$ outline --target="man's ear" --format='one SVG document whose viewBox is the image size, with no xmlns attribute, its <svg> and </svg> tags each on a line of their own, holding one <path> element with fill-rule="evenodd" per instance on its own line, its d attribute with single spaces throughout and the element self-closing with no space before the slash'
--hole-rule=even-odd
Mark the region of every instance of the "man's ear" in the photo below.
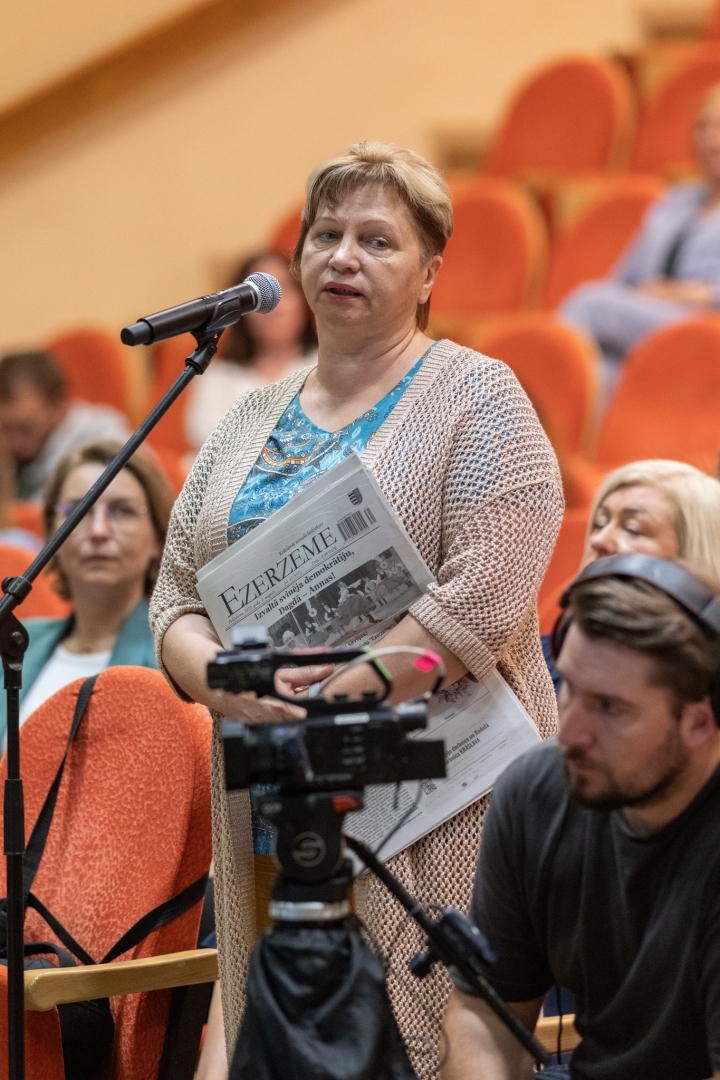
<svg viewBox="0 0 720 1080">
<path fill-rule="evenodd" d="M 689 749 L 695 749 L 702 746 L 718 734 L 718 726 L 716 722 L 709 695 L 697 702 L 689 702 L 683 707 L 680 717 L 680 730 L 683 741 Z"/>
</svg>

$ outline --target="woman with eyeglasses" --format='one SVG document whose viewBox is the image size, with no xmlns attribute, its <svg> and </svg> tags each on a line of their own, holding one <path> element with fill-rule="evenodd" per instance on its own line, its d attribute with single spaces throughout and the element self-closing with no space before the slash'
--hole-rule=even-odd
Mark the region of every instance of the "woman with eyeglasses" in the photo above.
<svg viewBox="0 0 720 1080">
<path fill-rule="evenodd" d="M 62 597 L 71 601 L 74 609 L 68 619 L 27 619 L 30 642 L 24 661 L 20 719 L 21 723 L 54 693 L 71 682 L 120 664 L 156 667 L 154 644 L 148 621 L 148 602 L 156 579 L 174 498 L 171 486 L 161 469 L 148 457 L 137 453 L 107 488 L 90 513 L 67 540 L 51 564 L 56 576 L 56 589 Z M 50 537 L 71 513 L 121 447 L 119 442 L 94 442 L 62 459 L 45 494 L 44 519 L 46 537 Z M 6 719 L 4 695 L 0 695 L 0 736 L 5 739 Z"/>
</svg>

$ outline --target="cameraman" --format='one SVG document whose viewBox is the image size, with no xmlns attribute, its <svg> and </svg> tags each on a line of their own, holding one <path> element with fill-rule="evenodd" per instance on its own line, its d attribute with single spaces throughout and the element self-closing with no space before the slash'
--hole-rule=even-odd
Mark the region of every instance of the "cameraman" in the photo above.
<svg viewBox="0 0 720 1080">
<path fill-rule="evenodd" d="M 531 1030 L 536 1023 L 545 994 L 555 983 L 574 992 L 577 1002 L 576 1027 L 583 1040 L 567 1066 L 554 1066 L 544 1075 L 599 1080 L 704 1080 L 720 1077 L 720 735 L 709 694 L 720 665 L 720 639 L 667 593 L 637 577 L 581 576 L 571 588 L 558 664 L 563 680 L 558 739 L 519 758 L 497 783 L 484 833 L 470 914 L 499 957 L 488 973 L 493 985 Z M 446 1048 L 442 1080 L 517 1080 L 534 1076 L 531 1059 L 479 998 L 457 980 L 445 1017 Z M 593 574 L 618 572 L 617 558 L 595 562 Z M 672 569 L 672 564 L 642 556 L 652 573 Z"/>
</svg>

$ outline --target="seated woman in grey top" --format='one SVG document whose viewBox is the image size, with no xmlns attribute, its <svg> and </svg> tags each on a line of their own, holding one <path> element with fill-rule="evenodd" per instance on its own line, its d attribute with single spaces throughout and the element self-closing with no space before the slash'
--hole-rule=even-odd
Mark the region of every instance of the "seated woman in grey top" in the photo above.
<svg viewBox="0 0 720 1080">
<path fill-rule="evenodd" d="M 674 187 L 648 211 L 640 232 L 608 279 L 585 284 L 572 291 L 558 309 L 559 318 L 580 328 L 595 338 L 603 354 L 608 387 L 612 387 L 618 376 L 624 356 L 641 338 L 662 327 L 720 306 L 720 85 L 716 85 L 707 95 L 699 112 L 694 133 L 695 154 L 704 179 Z"/>
</svg>

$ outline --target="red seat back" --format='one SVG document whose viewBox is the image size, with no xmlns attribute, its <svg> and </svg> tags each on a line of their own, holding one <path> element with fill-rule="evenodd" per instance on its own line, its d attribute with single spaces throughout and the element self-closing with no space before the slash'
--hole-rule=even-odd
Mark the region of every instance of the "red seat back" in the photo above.
<svg viewBox="0 0 720 1080">
<path fill-rule="evenodd" d="M 186 359 L 196 347 L 196 341 L 189 333 L 160 342 L 152 346 L 152 376 L 149 406 L 155 405 L 176 379 L 182 373 Z M 178 454 L 187 454 L 190 448 L 185 432 L 185 414 L 189 389 L 174 403 L 155 428 L 149 439 L 151 446 L 167 448 Z"/>
<path fill-rule="evenodd" d="M 25 619 L 36 617 L 63 618 L 70 613 L 71 605 L 59 597 L 52 587 L 52 576 L 42 573 L 34 582 L 32 592 L 18 607 L 15 612 L 18 618 Z M 27 569 L 34 557 L 29 550 L 0 543 L 0 581 L 9 576 L 21 576 Z"/>
<path fill-rule="evenodd" d="M 549 566 L 539 592 L 538 603 L 540 622 L 540 632 L 544 634 L 551 631 L 559 610 L 558 601 L 566 585 L 577 575 L 584 550 L 588 519 L 588 510 L 583 508 L 566 510 Z"/>
<path fill-rule="evenodd" d="M 540 213 L 520 189 L 507 182 L 482 178 L 461 188 L 454 200 L 455 229 L 443 255 L 443 263 L 432 293 L 432 312 L 434 316 L 468 316 L 511 311 L 532 303 L 537 297 L 546 266 L 547 244 L 545 227 Z"/>
<path fill-rule="evenodd" d="M 617 391 L 604 420 L 597 450 L 597 465 L 604 471 L 635 460 L 658 458 L 684 461 L 711 472 L 715 472 L 720 441 L 720 318 L 704 317 L 671 326 L 646 338 L 628 355 Z"/>
<path fill-rule="evenodd" d="M 132 413 L 132 392 L 129 366 L 134 362 L 134 358 L 126 356 L 126 350 L 118 339 L 104 330 L 92 328 L 80 328 L 55 337 L 47 344 L 47 348 L 59 361 L 68 382 L 70 396 L 96 404 L 107 404 L 126 414 Z"/>
<path fill-rule="evenodd" d="M 720 40 L 720 3 L 716 1 L 709 10 L 703 30 L 703 38 L 709 41 L 716 41 Z"/>
<path fill-rule="evenodd" d="M 554 308 L 574 288 L 586 281 L 601 279 L 608 275 L 640 227 L 643 217 L 650 205 L 662 195 L 664 186 L 660 179 L 652 176 L 630 175 L 613 179 L 602 192 L 554 241 L 544 298 L 545 307 Z"/>
<path fill-rule="evenodd" d="M 536 408 L 553 443 L 560 452 L 577 452 L 582 449 L 596 404 L 598 385 L 598 360 L 593 345 L 579 332 L 561 323 L 548 313 L 534 312 L 525 314 L 494 329 L 489 329 L 482 339 L 482 348 L 485 353 L 504 362 L 514 371 Z"/>
<path fill-rule="evenodd" d="M 299 237 L 303 204 L 302 203 L 292 209 L 278 225 L 272 235 L 269 244 L 270 249 L 278 252 L 290 260 L 293 253 Z"/>
<path fill-rule="evenodd" d="M 702 99 L 711 86 L 720 82 L 720 45 L 709 44 L 693 50 L 675 72 L 663 82 L 645 106 L 641 115 L 633 161 L 633 169 L 643 172 L 657 172 L 669 175 L 690 173 L 696 168 L 692 143 L 693 127 Z"/>
<path fill-rule="evenodd" d="M 68 758 L 45 853 L 32 889 L 94 958 L 100 959 L 137 919 L 200 877 L 209 867 L 211 854 L 209 759 L 211 722 L 205 708 L 179 702 L 159 672 L 144 668 L 113 667 L 100 674 L 82 726 Z M 79 680 L 57 693 L 30 716 L 21 730 L 22 771 L 25 783 L 26 836 L 30 833 L 63 754 L 79 688 Z M 164 991 L 112 999 L 116 1032 L 112 1077 L 118 1080 L 148 1080 L 157 1074 L 170 995 Z M 123 959 L 181 951 L 195 947 L 201 908 L 197 906 L 150 936 Z M 27 912 L 25 940 L 53 940 L 53 935 L 35 912 Z M 0 889 L 5 890 L 4 865 L 0 871 Z"/>
<path fill-rule="evenodd" d="M 627 167 L 635 125 L 635 109 L 632 88 L 625 73 L 610 62 L 590 57 L 572 57 L 555 62 L 532 76 L 519 90 L 510 105 L 490 150 L 485 171 L 490 175 L 515 177 L 530 173 L 580 173 Z"/>
</svg>

